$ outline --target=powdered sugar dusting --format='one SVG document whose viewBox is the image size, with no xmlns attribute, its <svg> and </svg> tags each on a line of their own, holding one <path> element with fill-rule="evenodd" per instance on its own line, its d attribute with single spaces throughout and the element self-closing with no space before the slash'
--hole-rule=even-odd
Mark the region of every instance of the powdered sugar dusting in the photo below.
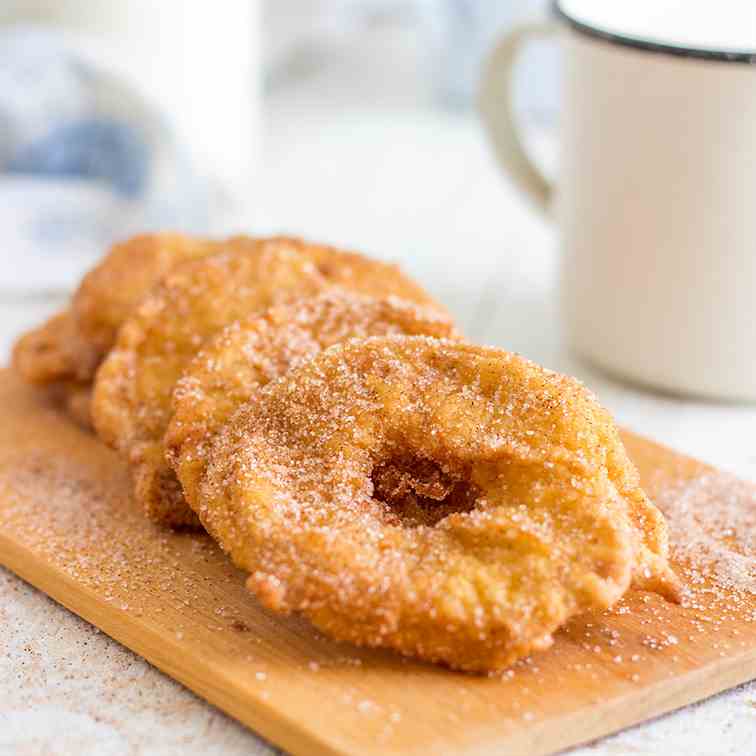
<svg viewBox="0 0 756 756">
<path fill-rule="evenodd" d="M 723 472 L 712 472 L 664 488 L 656 498 L 656 502 L 667 518 L 673 560 L 683 566 L 687 583 L 694 590 L 756 595 L 756 487 Z"/>
</svg>

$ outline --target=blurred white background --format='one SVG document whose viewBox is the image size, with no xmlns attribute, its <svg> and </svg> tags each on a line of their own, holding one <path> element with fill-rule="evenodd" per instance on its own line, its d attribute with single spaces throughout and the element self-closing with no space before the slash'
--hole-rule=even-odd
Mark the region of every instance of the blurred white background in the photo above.
<svg viewBox="0 0 756 756">
<path fill-rule="evenodd" d="M 443 107 L 466 109 L 473 103 L 481 60 L 501 32 L 519 22 L 546 14 L 548 0 L 520 0 L 516 2 L 492 2 L 488 0 L 303 0 L 285 0 L 265 4 L 266 35 L 264 44 L 268 82 L 275 86 L 280 80 L 355 57 L 382 57 L 372 48 L 371 39 L 392 37 L 399 53 L 399 59 L 383 58 L 383 66 L 404 65 L 406 75 L 412 69 L 417 89 L 416 97 Z M 546 123 L 553 123 L 557 98 L 556 51 L 545 47 L 526 57 L 522 64 L 520 99 L 527 116 Z"/>
<path fill-rule="evenodd" d="M 278 125 L 283 119 L 285 130 L 298 127 L 291 110 L 306 108 L 305 123 L 319 113 L 340 128 L 339 114 L 360 112 L 397 121 L 411 112 L 429 117 L 471 119 L 480 62 L 499 31 L 522 19 L 545 12 L 545 0 L 497 3 L 486 0 L 283 0 L 260 3 L 253 0 L 224 0 L 223 10 L 171 0 L 155 7 L 145 0 L 119 4 L 117 14 L 82 0 L 9 0 L 0 10 L 0 224 L 7 229 L 3 255 L 12 264 L 0 267 L 0 290 L 13 293 L 66 292 L 112 240 L 146 228 L 172 227 L 198 233 L 254 232 L 275 222 L 287 228 L 297 215 L 270 203 L 269 185 L 276 180 L 275 153 L 284 138 Z M 557 68 L 555 48 L 546 46 L 528 53 L 523 61 L 517 98 L 524 121 L 541 132 L 554 128 L 557 110 Z"/>
</svg>

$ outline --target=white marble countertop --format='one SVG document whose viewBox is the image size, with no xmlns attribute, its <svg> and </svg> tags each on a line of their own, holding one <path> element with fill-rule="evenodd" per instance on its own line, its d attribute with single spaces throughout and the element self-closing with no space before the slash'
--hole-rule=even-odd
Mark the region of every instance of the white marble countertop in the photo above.
<svg viewBox="0 0 756 756">
<path fill-rule="evenodd" d="M 262 200 L 264 223 L 251 230 L 284 230 L 350 246 L 399 261 L 451 308 L 469 337 L 520 352 L 552 368 L 576 374 L 586 382 L 624 425 L 742 476 L 756 479 L 756 452 L 752 443 L 756 407 L 705 403 L 653 394 L 614 381 L 574 359 L 563 346 L 555 293 L 558 252 L 553 230 L 521 203 L 495 170 L 478 126 L 470 116 L 442 115 L 418 104 L 417 98 L 382 91 L 380 75 L 374 72 L 374 104 L 356 108 L 349 96 L 359 79 L 353 71 L 336 86 L 315 91 L 311 84 L 295 87 L 270 103 Z M 0 570 L 0 754 L 241 754 L 273 752 L 263 741 L 8 572 Z M 756 687 L 753 683 L 574 752 L 581 754 L 756 754 Z M 4 359 L 15 335 L 53 309 L 57 302 L 7 299 L 1 303 L 0 354 Z"/>
</svg>

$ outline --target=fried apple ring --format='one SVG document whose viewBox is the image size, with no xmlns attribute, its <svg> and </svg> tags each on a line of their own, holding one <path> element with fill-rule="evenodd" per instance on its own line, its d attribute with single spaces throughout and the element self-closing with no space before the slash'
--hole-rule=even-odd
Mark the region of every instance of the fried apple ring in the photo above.
<svg viewBox="0 0 756 756">
<path fill-rule="evenodd" d="M 178 262 L 220 250 L 224 244 L 241 242 L 232 240 L 228 242 L 201 240 L 174 233 L 157 233 L 137 236 L 113 246 L 108 253 L 83 279 L 72 299 L 71 307 L 54 316 L 42 326 L 27 333 L 18 340 L 13 355 L 14 366 L 27 382 L 42 385 L 79 383 L 91 381 L 103 357 L 113 344 L 118 327 L 156 281 Z"/>
<path fill-rule="evenodd" d="M 43 386 L 48 386 L 57 382 L 65 383 L 85 381 L 91 377 L 99 361 L 97 350 L 82 340 L 71 313 L 66 310 L 52 316 L 42 325 L 22 335 L 14 346 L 12 357 L 12 365 L 27 382 Z"/>
<path fill-rule="evenodd" d="M 579 611 L 609 607 L 625 592 L 634 574 L 652 575 L 674 597 L 677 583 L 666 561 L 666 546 L 651 554 L 627 512 L 641 501 L 647 517 L 663 532 L 664 520 L 639 489 L 630 503 L 616 483 L 617 469 L 623 484 L 635 476 L 608 415 L 580 383 L 501 350 L 424 337 L 389 336 L 335 345 L 259 390 L 215 438 L 200 488 L 198 512 L 203 525 L 249 576 L 247 584 L 265 606 L 279 612 L 300 612 L 331 637 L 363 645 L 389 647 L 405 654 L 471 671 L 499 670 L 530 651 L 548 648 L 554 631 Z"/>
<path fill-rule="evenodd" d="M 163 436 L 171 416 L 171 394 L 185 367 L 206 339 L 234 320 L 298 296 L 315 294 L 324 288 L 325 281 L 309 261 L 282 243 L 260 243 L 253 249 L 224 252 L 177 265 L 141 304 L 121 328 L 116 344 L 97 372 L 92 409 L 95 428 L 101 439 L 127 456 L 134 476 L 135 496 L 153 520 L 176 526 L 196 525 L 196 518 L 184 502 L 179 484 L 164 457 Z"/>
<path fill-rule="evenodd" d="M 115 342 L 118 329 L 155 284 L 177 264 L 223 251 L 253 247 L 257 241 L 241 235 L 224 240 L 192 237 L 177 233 L 162 232 L 139 235 L 113 245 L 105 256 L 83 279 L 72 299 L 70 307 L 52 318 L 45 324 L 21 337 L 14 348 L 14 366 L 28 382 L 38 384 L 81 382 L 92 380 L 99 364 Z M 313 262 L 329 280 L 355 290 L 368 291 L 376 296 L 396 295 L 441 309 L 417 284 L 401 274 L 396 266 L 368 260 L 360 255 L 281 236 L 277 241 L 286 242 Z"/>
<path fill-rule="evenodd" d="M 241 246 L 251 243 L 242 237 L 226 241 L 197 239 L 174 233 L 155 233 L 137 236 L 113 246 L 103 260 L 84 277 L 72 300 L 71 306 L 49 319 L 46 323 L 22 336 L 16 343 L 13 354 L 13 365 L 27 382 L 43 387 L 52 400 L 64 408 L 72 419 L 84 429 L 91 429 L 90 405 L 91 381 L 104 356 L 113 344 L 116 331 L 127 315 L 159 278 L 178 262 L 218 251 L 226 246 Z"/>
<path fill-rule="evenodd" d="M 85 275 L 72 300 L 71 309 L 82 339 L 99 353 L 101 359 L 115 343 L 119 328 L 154 285 L 177 264 L 224 250 L 252 244 L 252 240 L 240 237 L 223 240 L 191 237 L 180 233 L 162 232 L 136 236 L 112 246 L 101 262 Z"/>
<path fill-rule="evenodd" d="M 333 284 L 302 251 L 306 243 L 284 238 L 275 238 L 184 263 L 173 269 L 121 328 L 116 346 L 98 371 L 93 404 L 93 419 L 99 435 L 129 458 L 134 472 L 136 497 L 152 520 L 175 526 L 197 526 L 196 516 L 186 504 L 176 477 L 166 460 L 162 439 L 172 415 L 171 396 L 175 385 L 188 363 L 207 339 L 232 322 L 273 305 L 316 294 Z M 353 285 L 370 293 L 375 286 L 381 291 L 389 287 L 393 276 L 396 287 L 403 292 L 416 288 L 394 268 L 381 263 L 365 261 L 375 270 L 375 283 L 369 275 L 354 276 Z M 330 250 L 336 262 L 347 265 L 349 260 L 336 250 Z M 420 290 L 423 301 L 429 301 L 429 296 Z"/>
<path fill-rule="evenodd" d="M 396 334 L 457 338 L 451 319 L 433 310 L 396 298 L 377 299 L 338 289 L 313 298 L 271 308 L 264 313 L 230 325 L 208 343 L 187 367 L 173 394 L 173 417 L 164 440 L 170 461 L 180 481 L 187 502 L 195 508 L 198 482 L 206 464 L 206 452 L 213 436 L 239 406 L 249 400 L 257 389 L 328 347 L 351 338 Z"/>
</svg>

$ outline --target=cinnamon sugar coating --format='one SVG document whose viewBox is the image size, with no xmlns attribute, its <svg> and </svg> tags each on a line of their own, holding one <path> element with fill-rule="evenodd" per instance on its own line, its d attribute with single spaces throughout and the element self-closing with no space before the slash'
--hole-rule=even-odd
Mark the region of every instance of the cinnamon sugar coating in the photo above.
<svg viewBox="0 0 756 756">
<path fill-rule="evenodd" d="M 429 307 L 448 316 L 447 310 L 427 293 L 421 286 L 410 277 L 404 274 L 398 265 L 377 260 L 358 253 L 296 239 L 288 239 L 289 243 L 314 264 L 318 271 L 332 284 L 347 290 L 378 298 L 392 296 Z"/>
<path fill-rule="evenodd" d="M 99 263 L 84 276 L 68 307 L 44 324 L 21 336 L 14 347 L 13 365 L 29 383 L 53 387 L 58 395 L 73 383 L 85 383 L 93 380 L 96 370 L 115 342 L 118 330 L 135 308 L 156 284 L 177 264 L 227 250 L 242 250 L 254 247 L 258 240 L 243 236 L 220 239 L 193 237 L 171 231 L 138 235 L 113 245 Z M 322 245 L 315 245 L 293 238 L 280 237 L 277 241 L 287 242 L 291 248 L 308 257 L 325 278 L 349 288 L 381 296 L 396 295 L 441 309 L 418 285 L 402 274 L 396 266 L 367 259 L 357 254 Z M 77 401 L 70 405 L 73 419 L 79 422 L 84 418 L 85 403 Z"/>
<path fill-rule="evenodd" d="M 138 235 L 112 246 L 101 262 L 85 275 L 73 298 L 71 308 L 82 338 L 99 351 L 102 358 L 113 345 L 119 328 L 154 285 L 175 266 L 184 261 L 251 244 L 251 240 L 241 237 L 226 240 L 199 238 L 171 232 Z"/>
<path fill-rule="evenodd" d="M 406 654 L 472 671 L 497 670 L 531 651 L 549 647 L 555 630 L 576 613 L 612 606 L 634 580 L 674 598 L 678 583 L 666 560 L 666 531 L 662 517 L 643 494 L 609 416 L 581 384 L 502 350 L 419 336 L 389 336 L 350 341 L 331 347 L 259 390 L 214 439 L 200 484 L 197 511 L 204 526 L 241 568 L 249 572 L 248 586 L 267 607 L 280 612 L 301 612 L 328 635 L 359 644 L 389 647 Z"/>
<path fill-rule="evenodd" d="M 84 276 L 72 299 L 70 307 L 54 316 L 45 324 L 21 337 L 16 346 L 14 361 L 17 368 L 28 382 L 44 384 L 59 381 L 82 381 L 92 379 L 98 365 L 113 345 L 119 328 L 154 285 L 178 263 L 227 250 L 242 249 L 254 246 L 258 240 L 243 236 L 220 239 L 193 237 L 171 231 L 138 235 L 113 245 L 99 263 Z M 307 256 L 327 279 L 351 289 L 368 292 L 376 296 L 396 295 L 441 309 L 422 288 L 401 273 L 397 266 L 368 259 L 359 254 L 340 250 L 324 245 L 315 245 L 294 238 L 280 237 L 277 241 L 285 241 L 294 249 Z"/>
<path fill-rule="evenodd" d="M 430 297 L 393 267 L 326 247 L 317 247 L 318 265 L 311 259 L 306 242 L 285 238 L 249 241 L 221 252 L 174 266 L 121 327 L 116 344 L 98 372 L 93 403 L 93 421 L 101 438 L 127 455 L 134 473 L 136 497 L 152 520 L 175 526 L 197 526 L 196 518 L 185 502 L 178 482 L 166 459 L 162 439 L 172 415 L 171 394 L 189 361 L 206 341 L 228 324 L 274 305 L 313 295 L 331 286 L 333 278 L 347 286 L 342 267 L 354 266 L 349 285 L 359 291 L 384 293 L 394 288 L 403 294 L 411 293 L 426 302 Z M 330 254 L 332 270 L 324 265 Z"/>
<path fill-rule="evenodd" d="M 44 325 L 22 336 L 14 348 L 14 366 L 29 383 L 44 384 L 91 381 L 103 357 L 113 344 L 118 328 L 151 287 L 177 262 L 219 250 L 224 242 L 193 239 L 184 235 L 164 232 L 140 235 L 114 245 L 97 265 L 85 275 L 72 299 L 70 307 L 54 316 Z"/>
<path fill-rule="evenodd" d="M 210 341 L 190 363 L 176 386 L 173 396 L 173 416 L 164 440 L 171 463 L 178 476 L 188 503 L 195 507 L 198 481 L 206 464 L 206 453 L 213 436 L 238 407 L 250 399 L 257 389 L 326 348 L 349 339 L 392 334 L 421 335 L 458 338 L 450 318 L 438 312 L 395 297 L 376 299 L 344 290 L 332 290 L 320 296 L 271 308 L 263 313 L 232 324 Z"/>
<path fill-rule="evenodd" d="M 116 344 L 99 369 L 95 384 L 92 412 L 95 428 L 103 441 L 125 454 L 134 475 L 135 497 L 153 520 L 176 526 L 196 526 L 196 518 L 184 502 L 179 484 L 165 459 L 162 438 L 171 416 L 171 394 L 185 367 L 207 338 L 235 319 L 299 295 L 311 295 L 323 289 L 322 278 L 306 260 L 277 243 L 260 244 L 255 250 L 223 252 L 176 266 L 141 304 L 121 328 Z"/>
<path fill-rule="evenodd" d="M 72 315 L 66 310 L 52 316 L 46 322 L 22 335 L 16 342 L 13 349 L 12 360 L 13 367 L 27 382 L 43 386 L 47 386 L 60 382 L 64 383 L 85 381 L 90 379 L 96 369 L 99 359 L 98 351 L 82 339 Z"/>
</svg>

